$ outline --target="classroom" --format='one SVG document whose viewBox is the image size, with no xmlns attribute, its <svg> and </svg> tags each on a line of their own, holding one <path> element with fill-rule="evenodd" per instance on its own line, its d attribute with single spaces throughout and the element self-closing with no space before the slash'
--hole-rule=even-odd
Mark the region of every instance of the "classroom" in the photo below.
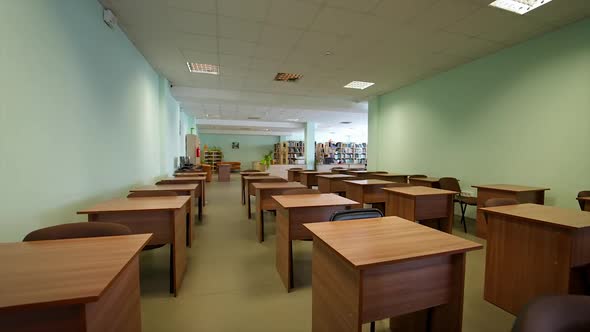
<svg viewBox="0 0 590 332">
<path fill-rule="evenodd" d="M 590 0 L 6 0 L 0 3 L 0 236 L 0 332 L 162 332 L 166 331 L 321 332 L 590 332 L 590 154 Z"/>
</svg>

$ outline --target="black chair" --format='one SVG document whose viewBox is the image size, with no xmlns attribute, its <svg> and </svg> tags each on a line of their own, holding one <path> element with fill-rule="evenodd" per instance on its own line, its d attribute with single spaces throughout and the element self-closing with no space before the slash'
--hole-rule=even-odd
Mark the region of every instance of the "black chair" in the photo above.
<svg viewBox="0 0 590 332">
<path fill-rule="evenodd" d="M 80 222 L 78 223 L 70 223 L 57 225 L 36 230 L 31 232 L 24 237 L 23 242 L 35 241 L 52 240 L 83 238 L 102 237 L 113 236 L 130 235 L 131 231 L 128 227 L 117 223 L 97 222 Z"/>
<path fill-rule="evenodd" d="M 577 196 L 578 198 L 583 197 L 590 197 L 590 191 L 580 191 Z M 585 211 L 585 201 L 581 200 L 578 200 L 579 205 L 582 211 Z"/>
<path fill-rule="evenodd" d="M 350 220 L 363 219 L 380 218 L 384 216 L 382 212 L 378 209 L 372 208 L 363 208 L 359 209 L 355 209 L 340 211 L 333 213 L 330 218 L 330 221 L 343 221 Z M 370 331 L 373 332 L 375 331 L 375 322 L 373 321 L 370 326 Z"/>
<path fill-rule="evenodd" d="M 461 193 L 462 192 L 458 181 L 456 178 L 448 177 L 444 177 L 439 179 L 440 189 L 454 191 L 459 193 L 454 198 L 454 202 L 459 203 L 461 210 L 461 223 L 463 224 L 465 233 L 467 233 L 467 229 L 466 225 L 465 214 L 467 206 L 477 206 L 477 197 L 471 197 L 463 196 Z"/>
<path fill-rule="evenodd" d="M 560 296 L 547 296 L 539 298 L 528 304 L 522 312 L 518 316 L 512 329 L 512 332 L 585 332 L 590 331 L 590 317 L 589 313 L 590 303 L 590 296 L 570 295 L 562 295 Z"/>
</svg>

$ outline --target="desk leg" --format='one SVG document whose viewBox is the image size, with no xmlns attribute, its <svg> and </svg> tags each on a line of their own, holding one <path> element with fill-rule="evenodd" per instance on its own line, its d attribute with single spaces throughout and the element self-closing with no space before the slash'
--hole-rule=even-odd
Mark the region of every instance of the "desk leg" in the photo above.
<svg viewBox="0 0 590 332">
<path fill-rule="evenodd" d="M 248 192 L 247 197 L 247 204 L 248 208 L 247 211 L 248 215 L 248 219 L 251 219 L 251 197 Z"/>
<path fill-rule="evenodd" d="M 171 245 L 171 250 L 173 267 L 172 271 L 173 281 L 171 292 L 172 291 L 176 297 L 177 295 L 183 279 L 186 268 L 186 262 L 187 258 L 186 247 L 184 243 L 186 236 L 185 218 L 187 209 L 186 207 L 173 212 L 173 218 L 172 222 L 173 230 L 172 234 L 174 235 Z"/>
<path fill-rule="evenodd" d="M 207 181 L 203 181 L 201 182 L 202 188 L 202 192 L 203 206 L 206 205 L 206 193 L 205 182 Z"/>
<path fill-rule="evenodd" d="M 246 201 L 245 203 L 245 191 L 244 180 L 242 176 L 241 179 L 241 197 L 242 205 L 245 205 Z"/>
<path fill-rule="evenodd" d="M 292 271 L 292 244 L 290 238 L 290 231 L 289 212 L 285 209 L 278 207 L 277 212 L 277 223 L 276 250 L 276 267 L 280 277 L 288 293 L 293 286 Z"/>
<path fill-rule="evenodd" d="M 194 210 L 195 203 L 195 199 L 194 195 L 191 195 L 191 199 L 189 200 L 189 204 L 188 211 L 186 219 L 187 227 L 186 226 L 187 233 L 186 240 L 186 244 L 188 247 L 192 247 L 192 243 L 195 235 L 194 234 L 195 211 Z"/>
<path fill-rule="evenodd" d="M 203 201 L 201 196 L 199 196 L 198 199 L 198 218 L 201 222 L 202 218 L 203 206 Z"/>
<path fill-rule="evenodd" d="M 257 193 L 256 200 L 256 229 L 257 239 L 259 243 L 263 242 L 264 240 L 264 225 L 262 205 L 262 199 L 263 201 L 262 195 Z"/>
</svg>

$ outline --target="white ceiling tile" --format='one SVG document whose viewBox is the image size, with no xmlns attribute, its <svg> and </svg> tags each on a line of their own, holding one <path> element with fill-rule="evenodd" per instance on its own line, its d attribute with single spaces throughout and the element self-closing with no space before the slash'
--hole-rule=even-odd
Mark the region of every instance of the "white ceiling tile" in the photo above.
<svg viewBox="0 0 590 332">
<path fill-rule="evenodd" d="M 282 61 L 287 57 L 290 52 L 290 48 L 286 47 L 275 47 L 262 45 L 258 45 L 254 52 L 253 57 L 260 59 L 265 59 L 269 60 Z"/>
<path fill-rule="evenodd" d="M 168 14 L 170 18 L 170 22 L 177 32 L 184 32 L 208 35 L 217 35 L 217 19 L 215 15 L 197 13 L 173 8 L 168 8 Z"/>
<path fill-rule="evenodd" d="M 223 55 L 219 55 L 219 62 L 220 66 L 248 67 L 249 61 L 251 59 L 240 56 L 232 55 L 227 55 L 221 54 Z"/>
<path fill-rule="evenodd" d="M 219 58 L 218 54 L 214 53 L 210 53 L 198 52 L 192 50 L 188 50 L 182 49 L 181 51 L 185 58 L 187 62 L 199 63 L 206 64 L 215 64 L 219 65 Z"/>
<path fill-rule="evenodd" d="M 210 36 L 201 35 L 181 32 L 182 33 L 175 33 L 171 36 L 166 39 L 173 42 L 178 48 L 189 49 L 197 51 L 213 53 L 217 52 L 217 38 Z"/>
<path fill-rule="evenodd" d="M 317 31 L 326 32 L 349 36 L 358 36 L 363 35 L 367 37 L 377 34 L 386 34 L 395 24 L 395 22 L 371 15 L 338 8 L 324 7 L 320 12 L 314 22 L 309 29 L 313 31 Z"/>
<path fill-rule="evenodd" d="M 166 4 L 171 7 L 186 10 L 197 12 L 200 12 L 216 14 L 217 12 L 217 5 L 216 0 L 167 0 Z"/>
<path fill-rule="evenodd" d="M 258 44 L 261 45 L 277 47 L 286 48 L 290 48 L 294 46 L 296 42 L 300 39 L 304 31 L 290 28 L 287 28 L 270 25 L 265 25 L 260 36 Z"/>
<path fill-rule="evenodd" d="M 314 18 L 320 7 L 320 5 L 316 3 L 288 0 L 272 0 L 271 9 L 267 21 L 272 24 L 286 26 L 296 28 L 307 28 L 312 23 Z"/>
<path fill-rule="evenodd" d="M 407 22 L 413 19 L 422 12 L 426 10 L 438 0 L 383 0 L 370 12 L 378 16 L 384 17 L 392 22 L 403 23 Z M 451 2 L 456 0 L 441 0 Z"/>
<path fill-rule="evenodd" d="M 477 10 L 482 8 L 482 5 L 470 0 L 454 0 L 450 1 L 440 1 L 429 7 L 423 11 L 419 12 L 417 16 L 409 22 L 413 25 L 418 25 L 428 29 L 437 30 L 446 27 L 475 13 Z"/>
<path fill-rule="evenodd" d="M 238 55 L 246 57 L 252 56 L 256 47 L 255 43 L 233 39 L 219 38 L 219 52 L 222 54 Z"/>
<path fill-rule="evenodd" d="M 243 18 L 253 20 L 261 21 L 265 18 L 269 8 L 270 4 L 270 0 L 218 0 L 219 12 L 220 15 Z"/>
<path fill-rule="evenodd" d="M 262 24 L 254 22 L 236 18 L 223 17 L 219 17 L 219 35 L 222 37 L 241 40 L 251 42 L 255 42 L 258 40 L 260 33 L 262 29 Z"/>
<path fill-rule="evenodd" d="M 326 0 L 325 2 L 328 6 L 335 7 L 344 8 L 348 9 L 362 12 L 366 12 L 374 8 L 380 0 L 365 0 L 361 1 L 357 0 Z"/>
</svg>

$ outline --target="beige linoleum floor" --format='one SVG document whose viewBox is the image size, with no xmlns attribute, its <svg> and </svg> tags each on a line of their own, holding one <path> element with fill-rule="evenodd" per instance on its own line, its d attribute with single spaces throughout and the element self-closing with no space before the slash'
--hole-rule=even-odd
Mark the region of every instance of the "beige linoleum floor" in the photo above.
<svg viewBox="0 0 590 332">
<path fill-rule="evenodd" d="M 196 226 L 197 238 L 193 247 L 189 249 L 188 268 L 179 296 L 175 298 L 168 293 L 168 247 L 141 254 L 142 311 L 143 331 L 148 332 L 178 331 L 257 332 L 306 332 L 311 331 L 311 242 L 294 242 L 295 290 L 290 293 L 286 293 L 275 269 L 275 230 L 274 219 L 268 212 L 265 216 L 266 224 L 266 240 L 262 245 L 256 242 L 254 220 L 248 220 L 245 206 L 240 205 L 240 175 L 232 175 L 232 181 L 228 183 L 211 182 L 207 186 L 207 201 L 203 221 Z M 468 253 L 467 264 L 463 332 L 508 332 L 515 317 L 482 300 L 485 251 Z M 388 331 L 388 324 L 386 320 L 377 323 L 377 331 Z M 478 240 L 456 228 L 454 234 L 471 239 Z M 363 331 L 369 331 L 369 326 L 365 325 Z"/>
</svg>

